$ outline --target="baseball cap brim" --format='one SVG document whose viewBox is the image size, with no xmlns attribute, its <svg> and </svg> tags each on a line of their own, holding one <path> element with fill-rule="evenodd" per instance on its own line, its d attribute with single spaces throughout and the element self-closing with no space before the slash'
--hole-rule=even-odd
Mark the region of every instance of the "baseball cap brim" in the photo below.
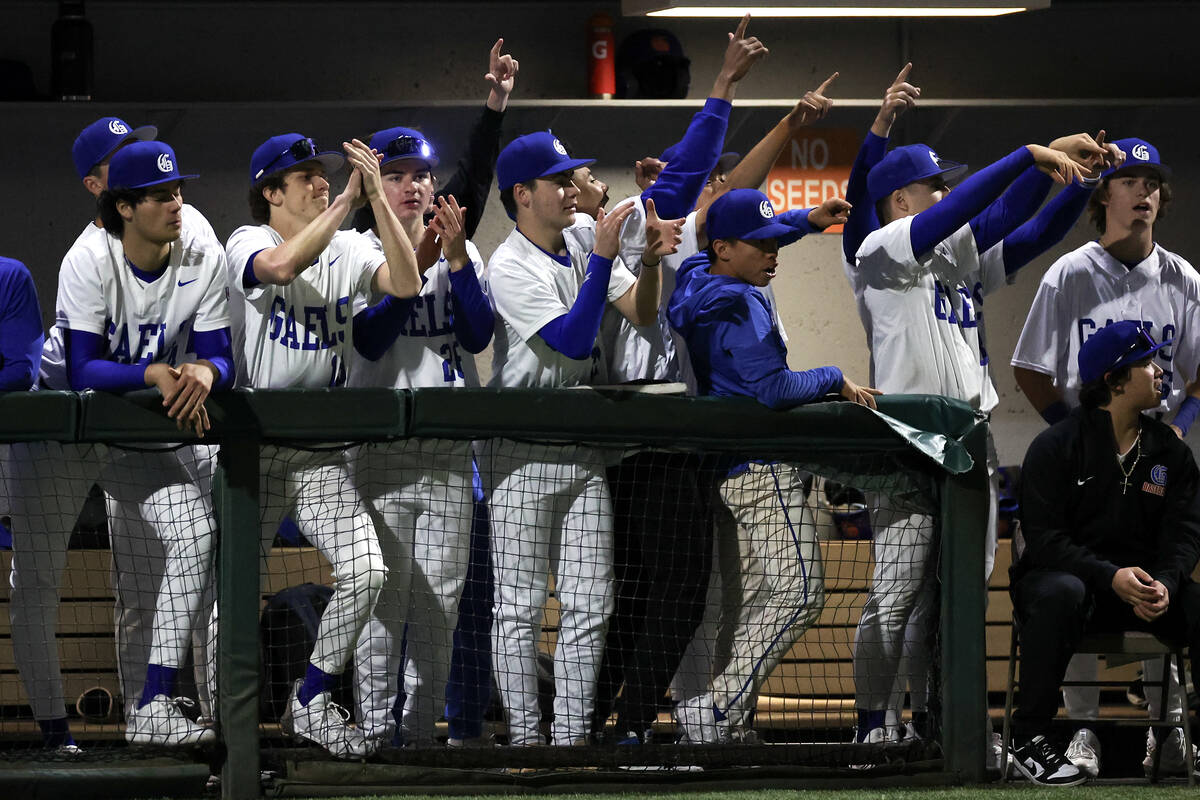
<svg viewBox="0 0 1200 800">
<path fill-rule="evenodd" d="M 1159 350 L 1172 344 L 1174 339 L 1168 339 L 1158 343 L 1154 347 L 1136 352 L 1120 360 L 1115 364 L 1104 372 L 1110 372 L 1143 360 L 1157 352 Z"/>
<path fill-rule="evenodd" d="M 165 177 L 161 179 L 138 185 L 138 186 L 128 188 L 147 188 L 175 181 L 179 181 L 195 179 L 201 177 L 197 174 L 187 174 L 185 175 L 177 175 Z"/>
<path fill-rule="evenodd" d="M 778 239 L 781 246 L 794 241 L 800 237 L 799 232 L 793 227 L 781 222 L 770 222 L 744 234 L 727 238 L 741 240 L 749 240 Z"/>
<path fill-rule="evenodd" d="M 596 163 L 596 159 L 568 159 L 558 162 L 542 173 L 523 180 L 516 181 L 516 183 L 521 183 L 538 178 L 542 178 L 570 171 Z"/>
<path fill-rule="evenodd" d="M 339 171 L 344 166 L 346 159 L 343 155 L 335 151 L 324 151 L 303 160 L 281 166 L 259 177 L 252 185 L 257 186 L 267 179 L 271 177 L 295 168 L 304 164 L 315 162 L 320 163 L 329 174 Z"/>
<path fill-rule="evenodd" d="M 1119 168 L 1110 169 L 1102 173 L 1102 178 L 1108 178 L 1119 175 L 1135 168 L 1146 168 L 1155 171 L 1159 174 L 1160 180 L 1165 181 L 1169 180 L 1171 176 L 1171 172 L 1170 168 L 1160 164 L 1144 162 L 1127 162 Z"/>
</svg>

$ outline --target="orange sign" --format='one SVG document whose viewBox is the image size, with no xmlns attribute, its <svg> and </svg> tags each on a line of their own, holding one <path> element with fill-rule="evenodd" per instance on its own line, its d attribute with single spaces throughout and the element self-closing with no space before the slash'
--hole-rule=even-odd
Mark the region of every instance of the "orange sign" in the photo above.
<svg viewBox="0 0 1200 800">
<path fill-rule="evenodd" d="M 765 192 L 778 212 L 814 207 L 833 197 L 845 197 L 849 174 L 861 142 L 862 133 L 854 129 L 805 128 L 794 135 L 768 173 Z M 835 225 L 825 230 L 824 233 L 841 233 L 842 225 Z"/>
</svg>

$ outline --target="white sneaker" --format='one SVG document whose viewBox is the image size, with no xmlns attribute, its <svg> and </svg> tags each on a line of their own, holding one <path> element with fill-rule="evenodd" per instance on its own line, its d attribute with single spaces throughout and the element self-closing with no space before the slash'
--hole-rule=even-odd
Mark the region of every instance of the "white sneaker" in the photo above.
<svg viewBox="0 0 1200 800">
<path fill-rule="evenodd" d="M 727 728 L 716 721 L 711 695 L 705 694 L 679 703 L 676 708 L 676 716 L 682 731 L 679 744 L 715 744 L 727 739 Z"/>
<path fill-rule="evenodd" d="M 1185 758 L 1185 744 L 1182 728 L 1174 728 L 1165 743 L 1160 762 L 1159 774 L 1163 776 L 1186 776 L 1188 768 L 1191 768 L 1196 777 L 1200 777 L 1200 772 L 1197 768 L 1197 749 L 1194 744 L 1191 759 Z M 1147 734 L 1146 755 L 1143 762 L 1144 772 L 1147 777 L 1151 777 L 1153 772 L 1153 761 L 1156 748 L 1156 740 L 1153 729 L 1148 729 Z"/>
<path fill-rule="evenodd" d="M 185 716 L 179 708 L 180 704 L 188 705 L 194 702 L 187 698 L 170 698 L 165 695 L 157 695 L 143 707 L 135 709 L 130 715 L 127 724 L 126 739 L 130 744 L 172 746 L 194 745 L 216 741 L 216 733 L 213 729 L 198 725 Z"/>
<path fill-rule="evenodd" d="M 1100 756 L 1101 746 L 1097 736 L 1089 728 L 1080 728 L 1074 734 L 1066 750 L 1066 759 L 1082 772 L 1091 778 L 1096 778 L 1100 771 Z"/>
<path fill-rule="evenodd" d="M 1045 786 L 1073 786 L 1087 781 L 1087 776 L 1054 749 L 1043 736 L 1039 735 L 1014 750 L 1013 764 L 1020 773 L 1033 783 Z"/>
<path fill-rule="evenodd" d="M 357 729 L 348 724 L 349 712 L 331 700 L 331 694 L 326 691 L 314 696 L 307 705 L 300 705 L 297 691 L 301 682 L 297 680 L 289 700 L 292 735 L 315 743 L 326 749 L 334 758 L 351 759 L 364 758 L 373 754 L 380 744 L 377 740 L 369 740 Z"/>
</svg>

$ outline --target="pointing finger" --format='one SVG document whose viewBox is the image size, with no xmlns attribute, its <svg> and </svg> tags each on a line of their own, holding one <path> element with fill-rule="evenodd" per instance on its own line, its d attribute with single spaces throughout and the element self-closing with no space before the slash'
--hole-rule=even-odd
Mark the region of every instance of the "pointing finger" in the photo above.
<svg viewBox="0 0 1200 800">
<path fill-rule="evenodd" d="M 500 55 L 500 51 L 502 47 L 504 39 L 499 37 L 491 49 L 490 54 L 492 59 L 498 59 Z"/>
<path fill-rule="evenodd" d="M 912 62 L 908 62 L 900 71 L 894 80 L 893 85 L 899 84 L 905 82 L 913 66 Z"/>
<path fill-rule="evenodd" d="M 751 15 L 748 13 L 744 15 L 739 24 L 734 35 L 734 39 L 743 39 L 747 27 L 750 19 Z"/>
<path fill-rule="evenodd" d="M 836 71 L 820 85 L 817 90 L 817 94 L 824 94 L 829 86 L 839 76 L 839 72 Z"/>
</svg>

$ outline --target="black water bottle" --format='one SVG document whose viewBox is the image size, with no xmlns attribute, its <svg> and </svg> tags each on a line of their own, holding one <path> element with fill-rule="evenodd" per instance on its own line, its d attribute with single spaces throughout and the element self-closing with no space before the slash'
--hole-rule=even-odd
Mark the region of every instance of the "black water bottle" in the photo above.
<svg viewBox="0 0 1200 800">
<path fill-rule="evenodd" d="M 91 23 L 84 17 L 84 1 L 62 0 L 59 4 L 59 16 L 52 25 L 52 92 L 54 97 L 63 100 L 90 100 L 92 95 L 93 67 L 93 35 Z"/>
</svg>

